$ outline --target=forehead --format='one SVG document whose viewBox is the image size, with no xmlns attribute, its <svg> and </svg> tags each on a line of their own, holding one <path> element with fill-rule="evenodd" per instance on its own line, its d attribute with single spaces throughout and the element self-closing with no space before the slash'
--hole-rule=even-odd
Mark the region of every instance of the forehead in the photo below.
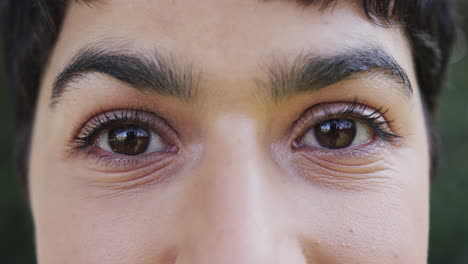
<svg viewBox="0 0 468 264">
<path fill-rule="evenodd" d="M 90 43 L 99 43 L 102 47 L 112 49 L 124 49 L 129 52 L 150 53 L 156 49 L 159 53 L 175 55 L 180 59 L 195 65 L 203 73 L 203 77 L 200 93 L 204 98 L 218 94 L 225 98 L 249 97 L 256 94 L 259 89 L 254 82 L 266 78 L 264 66 L 276 61 L 285 61 L 296 58 L 299 54 L 304 53 L 319 56 L 333 55 L 350 49 L 361 48 L 369 43 L 377 45 L 390 54 L 408 73 L 411 82 L 415 83 L 410 51 L 403 33 L 399 27 L 381 27 L 369 21 L 360 6 L 351 1 L 339 1 L 325 10 L 320 3 L 306 6 L 298 4 L 297 1 L 219 0 L 141 0 L 137 1 L 114 0 L 110 1 L 72 1 L 70 5 L 44 80 L 46 84 L 52 84 L 56 75 L 61 71 L 77 51 Z"/>
<path fill-rule="evenodd" d="M 370 40 L 378 42 L 391 52 L 394 46 L 401 46 L 403 33 L 397 28 L 385 29 L 370 22 L 360 7 L 352 1 L 342 1 L 323 11 L 320 4 L 313 4 L 306 7 L 293 1 L 225 0 L 185 0 L 181 1 L 167 0 L 137 1 L 114 0 L 110 1 L 97 1 L 87 5 L 80 2 L 73 1 L 68 11 L 62 33 L 61 44 L 71 51 L 75 50 L 84 43 L 107 38 L 111 44 L 116 44 L 116 39 L 127 44 L 134 45 L 141 49 L 156 47 L 209 63 L 213 62 L 216 69 L 230 63 L 232 69 L 241 59 L 243 70 L 252 62 L 258 63 L 258 59 L 276 53 L 290 54 L 312 49 L 319 53 L 329 53 Z M 219 57 L 223 57 L 223 63 L 219 63 Z"/>
</svg>

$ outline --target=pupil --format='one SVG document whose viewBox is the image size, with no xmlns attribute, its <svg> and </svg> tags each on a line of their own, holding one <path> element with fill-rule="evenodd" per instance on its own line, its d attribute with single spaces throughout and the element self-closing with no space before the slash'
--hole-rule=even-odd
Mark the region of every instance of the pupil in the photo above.
<svg viewBox="0 0 468 264">
<path fill-rule="evenodd" d="M 336 149 L 345 148 L 351 145 L 356 135 L 356 125 L 354 121 L 345 119 L 332 119 L 324 122 L 314 127 L 316 138 L 319 144 L 323 147 L 332 149 Z"/>
<path fill-rule="evenodd" d="M 150 141 L 150 137 L 149 132 L 139 127 L 132 125 L 125 125 L 111 129 L 108 133 L 108 142 L 113 152 L 120 154 L 127 155 L 136 155 L 144 153 L 147 149 Z"/>
</svg>

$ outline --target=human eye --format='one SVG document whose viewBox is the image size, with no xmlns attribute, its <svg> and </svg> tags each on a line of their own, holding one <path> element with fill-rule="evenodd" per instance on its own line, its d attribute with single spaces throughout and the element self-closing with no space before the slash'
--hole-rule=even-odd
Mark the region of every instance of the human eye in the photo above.
<svg viewBox="0 0 468 264">
<path fill-rule="evenodd" d="M 382 111 L 382 108 L 374 109 L 365 105 L 354 102 L 349 104 L 342 103 L 318 105 L 306 111 L 304 115 L 297 122 L 302 130 L 298 138 L 294 141 L 293 146 L 296 149 L 304 149 L 326 151 L 338 150 L 342 151 L 359 149 L 378 142 L 384 142 L 391 143 L 396 142 L 402 137 L 394 133 L 390 128 L 391 120 L 387 120 L 384 116 L 387 111 Z"/>
<path fill-rule="evenodd" d="M 380 108 L 374 108 L 356 101 L 351 103 L 330 103 L 315 105 L 304 112 L 298 120 L 294 123 L 290 139 L 292 151 L 292 155 L 289 160 L 296 173 L 316 185 L 347 190 L 366 190 L 380 186 L 384 186 L 389 173 L 394 167 L 391 157 L 393 152 L 401 145 L 403 137 L 394 131 L 398 131 L 397 126 L 388 117 L 387 110 Z"/>
<path fill-rule="evenodd" d="M 71 139 L 69 144 L 72 154 L 79 155 L 83 154 L 82 157 L 96 161 L 95 165 L 100 169 L 113 171 L 135 169 L 144 165 L 150 160 L 154 158 L 162 158 L 178 152 L 176 133 L 164 120 L 152 113 L 140 110 L 118 110 L 103 112 L 91 118 L 81 126 L 76 135 Z"/>
</svg>

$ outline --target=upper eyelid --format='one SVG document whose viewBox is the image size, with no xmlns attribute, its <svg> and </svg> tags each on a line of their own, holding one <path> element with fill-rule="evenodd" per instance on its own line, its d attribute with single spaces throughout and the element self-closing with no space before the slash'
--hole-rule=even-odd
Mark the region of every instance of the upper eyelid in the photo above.
<svg viewBox="0 0 468 264">
<path fill-rule="evenodd" d="M 389 109 L 382 111 L 383 107 L 375 109 L 363 103 L 361 103 L 356 99 L 355 101 L 346 103 L 336 102 L 338 103 L 327 103 L 315 105 L 306 109 L 294 123 L 289 133 L 290 135 L 290 140 L 295 142 L 307 133 L 310 128 L 317 124 L 330 118 L 349 117 L 358 119 L 358 121 L 370 121 L 365 118 L 378 120 L 379 118 L 383 118 L 384 120 L 381 126 L 389 126 L 394 120 L 387 120 L 385 116 Z M 403 137 L 396 134 L 389 128 L 390 131 L 384 131 L 380 135 L 396 139 Z M 313 111 L 322 111 L 320 118 L 313 120 L 311 116 Z M 333 104 L 336 109 L 331 109 Z M 371 112 L 365 116 L 365 112 Z"/>
<path fill-rule="evenodd" d="M 174 143 L 178 143 L 177 137 L 178 137 L 177 131 L 173 129 L 171 125 L 164 119 L 156 114 L 149 111 L 138 109 L 118 109 L 116 110 L 102 111 L 78 126 L 72 133 L 72 138 L 69 145 L 72 150 L 81 144 L 82 147 L 77 148 L 84 148 L 92 145 L 98 136 L 104 131 L 108 129 L 107 125 L 114 123 L 129 121 L 136 121 L 146 128 L 157 134 L 163 139 Z"/>
<path fill-rule="evenodd" d="M 328 103 L 316 105 L 310 107 L 304 111 L 296 121 L 295 123 L 301 124 L 302 123 L 310 123 L 312 112 L 322 112 L 319 119 L 314 121 L 317 123 L 327 119 L 327 118 L 338 117 L 342 117 L 354 115 L 358 115 L 363 116 L 363 114 L 366 110 L 370 110 L 379 117 L 384 115 L 378 110 L 375 110 L 372 108 L 363 104 L 355 102 L 350 103 Z M 332 109 L 331 105 L 335 105 L 335 108 L 336 109 Z M 338 107 L 336 105 L 343 105 Z"/>
<path fill-rule="evenodd" d="M 141 121 L 141 120 L 137 115 L 131 116 L 119 116 L 114 112 L 106 112 L 98 115 L 93 118 L 87 122 L 83 128 L 92 127 L 94 128 L 98 126 L 107 124 L 109 123 L 122 121 L 126 120 Z"/>
<path fill-rule="evenodd" d="M 164 119 L 153 113 L 149 111 L 139 109 L 127 108 L 129 109 L 122 108 L 124 109 L 119 109 L 104 111 L 99 112 L 101 113 L 96 114 L 80 125 L 81 128 L 83 129 L 87 127 L 95 127 L 99 125 L 104 124 L 107 122 L 121 121 L 128 120 L 136 121 L 144 123 L 153 123 L 157 120 L 164 120 Z"/>
<path fill-rule="evenodd" d="M 325 119 L 335 117 L 371 117 L 376 119 L 380 118 L 384 118 L 386 122 L 390 122 L 385 119 L 385 116 L 389 109 L 384 110 L 383 111 L 384 107 L 380 107 L 376 109 L 366 105 L 356 102 L 352 102 L 350 103 L 334 103 L 324 104 L 318 105 L 319 109 L 323 112 L 321 119 Z M 314 107 L 312 107 L 304 112 L 303 116 L 307 117 L 307 116 L 311 111 Z M 338 105 L 341 104 L 343 105 L 338 107 L 335 106 L 336 109 L 331 109 L 330 105 Z"/>
<path fill-rule="evenodd" d="M 129 116 L 117 116 L 117 112 L 105 112 L 95 116 L 89 120 L 84 124 L 82 128 L 76 136 L 83 136 L 95 131 L 105 129 L 103 126 L 107 125 L 111 123 L 115 123 L 120 121 L 131 120 L 140 122 L 144 123 L 144 121 L 140 120 L 138 116 L 134 115 L 130 119 Z"/>
</svg>

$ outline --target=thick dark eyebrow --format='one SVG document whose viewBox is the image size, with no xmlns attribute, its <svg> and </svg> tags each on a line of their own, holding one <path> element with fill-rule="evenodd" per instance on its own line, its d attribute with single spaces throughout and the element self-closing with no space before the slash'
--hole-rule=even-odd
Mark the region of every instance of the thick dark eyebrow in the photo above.
<svg viewBox="0 0 468 264">
<path fill-rule="evenodd" d="M 57 104 L 65 93 L 70 90 L 69 84 L 84 77 L 88 74 L 99 73 L 113 78 L 141 91 L 146 91 L 168 96 L 172 96 L 180 99 L 186 102 L 192 102 L 196 96 L 198 83 L 198 74 L 193 69 L 191 64 L 179 64 L 173 56 L 163 56 L 156 51 L 150 56 L 134 52 L 127 52 L 124 50 L 118 50 L 106 49 L 97 45 L 88 45 L 78 51 L 66 65 L 63 70 L 57 77 L 54 83 L 51 98 L 51 106 Z"/>
<path fill-rule="evenodd" d="M 335 55 L 321 56 L 306 54 L 301 54 L 293 60 L 288 62 L 287 59 L 281 61 L 276 59 L 266 67 L 268 76 L 267 82 L 260 82 L 271 91 L 271 96 L 276 100 L 302 93 L 311 92 L 319 90 L 345 80 L 364 78 L 382 78 L 398 85 L 392 87 L 399 87 L 400 90 L 409 97 L 413 94 L 411 83 L 405 70 L 398 64 L 394 58 L 378 46 L 372 45 L 368 45 L 357 49 L 350 49 Z"/>
</svg>

